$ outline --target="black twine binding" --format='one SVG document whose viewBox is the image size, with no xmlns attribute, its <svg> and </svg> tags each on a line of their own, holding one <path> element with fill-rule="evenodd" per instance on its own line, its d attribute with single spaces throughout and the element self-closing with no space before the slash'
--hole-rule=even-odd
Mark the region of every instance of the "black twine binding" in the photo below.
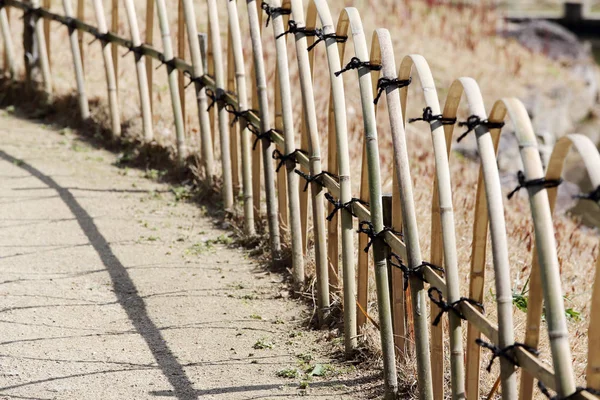
<svg viewBox="0 0 600 400">
<path fill-rule="evenodd" d="M 481 309 L 482 313 L 484 312 L 484 305 L 470 298 L 462 297 L 458 300 L 452 303 L 446 302 L 443 298 L 442 292 L 438 288 L 434 287 L 430 287 L 428 291 L 428 295 L 431 301 L 438 306 L 440 310 L 438 314 L 434 320 L 432 325 L 437 326 L 441 320 L 441 318 L 444 313 L 452 311 L 453 313 L 461 319 L 466 320 L 466 318 L 460 311 L 457 306 L 465 302 L 470 304 Z M 434 293 L 437 293 L 438 298 L 435 298 Z"/>
<path fill-rule="evenodd" d="M 592 388 L 586 387 L 577 387 L 575 391 L 571 394 L 564 397 L 559 396 L 558 394 L 553 396 L 552 395 L 547 387 L 540 381 L 538 381 L 538 387 L 541 392 L 550 400 L 570 400 L 574 399 L 583 392 L 587 392 L 591 394 L 596 396 L 600 396 L 600 391 Z"/>
<path fill-rule="evenodd" d="M 261 7 L 265 12 L 268 16 L 267 20 L 266 21 L 267 28 L 272 17 L 275 17 L 281 15 L 287 15 L 291 14 L 291 9 L 289 9 L 281 7 L 273 7 L 271 6 L 267 3 L 263 1 L 261 5 Z"/>
<path fill-rule="evenodd" d="M 358 198 L 353 198 L 349 201 L 345 203 L 342 203 L 341 200 L 336 200 L 328 191 L 324 195 L 327 201 L 331 203 L 334 207 L 333 211 L 325 218 L 329 221 L 331 221 L 337 212 L 342 209 L 346 209 L 352 216 L 357 217 L 353 212 L 351 206 L 355 203 L 364 204 L 362 205 L 368 206 L 368 203 Z"/>
<path fill-rule="evenodd" d="M 322 29 L 318 28 L 316 28 L 313 36 L 316 36 L 318 39 L 311 45 L 307 48 L 307 51 L 311 51 L 318 43 L 327 39 L 334 39 L 336 43 L 341 43 L 346 42 L 348 37 L 344 35 L 338 35 L 334 33 L 325 34 Z"/>
<path fill-rule="evenodd" d="M 293 161 L 296 165 L 298 162 L 296 158 L 298 153 L 301 153 L 307 155 L 309 154 L 305 150 L 297 149 L 290 153 L 285 155 L 277 149 L 275 149 L 272 154 L 272 158 L 279 161 L 279 162 L 276 168 L 277 173 L 285 163 L 286 165 L 288 161 Z"/>
<path fill-rule="evenodd" d="M 319 184 L 322 188 L 326 185 L 321 181 L 323 176 L 327 175 L 334 179 L 334 180 L 339 181 L 339 177 L 336 175 L 327 171 L 323 171 L 319 173 L 314 175 L 310 175 L 303 172 L 301 170 L 295 169 L 295 173 L 296 173 L 306 180 L 306 182 L 303 191 L 306 192 L 311 182 L 315 182 Z"/>
<path fill-rule="evenodd" d="M 65 20 L 59 20 L 60 24 L 61 23 L 68 28 L 69 33 L 71 33 L 75 30 L 76 30 L 75 20 L 74 18 L 65 16 L 64 19 Z M 0 8 L 3 7 L 3 2 L 1 6 L 0 4 Z"/>
<path fill-rule="evenodd" d="M 524 188 L 535 187 L 539 186 L 545 189 L 551 188 L 559 186 L 562 182 L 562 178 L 556 179 L 550 179 L 542 178 L 527 180 L 526 179 L 523 171 L 518 171 L 517 175 L 518 179 L 518 186 L 512 191 L 508 194 L 507 198 L 510 199 L 521 189 Z"/>
<path fill-rule="evenodd" d="M 472 115 L 468 117 L 466 121 L 460 121 L 458 124 L 459 127 L 467 126 L 467 130 L 458 137 L 457 142 L 459 142 L 478 126 L 480 125 L 484 126 L 488 129 L 498 129 L 504 127 L 504 122 L 492 122 L 487 119 L 481 120 L 479 116 L 475 115 Z"/>
<path fill-rule="evenodd" d="M 440 114 L 433 115 L 432 108 L 430 107 L 424 107 L 422 117 L 416 118 L 411 118 L 407 121 L 410 123 L 413 123 L 417 121 L 423 121 L 431 123 L 431 122 L 438 121 L 443 125 L 454 125 L 458 119 L 454 118 L 447 118 Z"/>
<path fill-rule="evenodd" d="M 230 125 L 230 126 L 234 126 L 234 124 L 240 119 L 238 118 L 243 118 L 247 120 L 249 113 L 253 113 L 257 114 L 259 112 L 253 109 L 249 109 L 242 111 L 238 111 L 233 104 L 227 103 L 224 108 L 229 113 L 233 115 L 234 115 L 234 117 Z"/>
<path fill-rule="evenodd" d="M 410 76 L 407 80 L 403 80 L 396 78 L 387 78 L 383 77 L 378 79 L 377 86 L 377 94 L 374 100 L 374 104 L 377 104 L 383 92 L 389 87 L 400 88 L 408 86 L 412 82 L 412 78 Z"/>
<path fill-rule="evenodd" d="M 199 83 L 200 84 L 200 88 L 204 88 L 206 85 L 204 81 L 203 80 L 203 76 L 199 76 L 195 77 L 193 75 L 190 71 L 184 69 L 183 74 L 191 80 L 184 86 L 184 89 L 186 89 L 191 85 L 195 83 Z"/>
<path fill-rule="evenodd" d="M 211 98 L 211 103 L 208 105 L 207 110 L 208 111 L 216 104 L 220 105 L 220 106 L 224 107 L 228 104 L 225 100 L 226 91 L 220 88 L 217 88 L 217 89 L 213 91 L 212 89 L 208 88 L 205 90 L 207 97 Z"/>
<path fill-rule="evenodd" d="M 109 43 L 108 32 L 102 33 L 101 33 L 96 29 L 90 32 L 94 37 L 88 44 L 89 46 L 98 40 L 102 43 L 103 47 L 104 46 Z"/>
<path fill-rule="evenodd" d="M 126 46 L 128 50 L 120 57 L 125 58 L 128 54 L 133 52 L 135 55 L 136 62 L 137 61 L 143 56 L 142 45 L 136 46 L 133 45 L 133 42 L 127 42 L 127 46 Z"/>
<path fill-rule="evenodd" d="M 164 54 L 160 53 L 159 52 L 158 57 L 160 64 L 154 69 L 158 69 L 164 65 L 166 65 L 169 73 L 174 70 L 176 69 L 175 59 L 174 57 L 168 60 L 165 59 Z M 219 89 L 217 89 L 218 93 Z"/>
<path fill-rule="evenodd" d="M 271 138 L 271 134 L 274 133 L 281 133 L 281 132 L 275 129 L 270 129 L 265 132 L 261 133 L 259 132 L 258 128 L 248 121 L 247 122 L 246 127 L 251 133 L 255 135 L 255 139 L 252 146 L 252 149 L 255 150 L 257 145 L 260 140 L 265 139 L 270 143 L 273 143 L 273 140 Z"/>
<path fill-rule="evenodd" d="M 368 221 L 359 221 L 359 228 L 356 232 L 366 234 L 369 238 L 367 245 L 364 249 L 364 253 L 368 253 L 369 248 L 371 247 L 375 240 L 379 239 L 383 241 L 385 232 L 391 232 L 397 235 L 402 236 L 400 232 L 396 231 L 391 227 L 384 226 L 384 227 L 380 232 L 376 232 L 372 223 Z M 385 241 L 383 242 L 387 245 Z"/>
<path fill-rule="evenodd" d="M 403 290 L 405 291 L 408 289 L 410 276 L 413 276 L 427 283 L 427 281 L 424 275 L 423 271 L 425 267 L 429 266 L 429 267 L 442 273 L 445 273 L 444 269 L 430 263 L 424 261 L 420 264 L 412 268 L 405 265 L 401 258 L 395 253 L 391 253 L 389 257 L 390 265 L 400 269 L 403 273 L 403 279 L 404 283 Z M 394 258 L 397 262 L 393 261 Z"/>
<path fill-rule="evenodd" d="M 593 201 L 600 204 L 600 184 L 597 188 L 592 191 L 586 194 L 580 194 L 573 196 L 576 198 L 580 199 Z"/>
<path fill-rule="evenodd" d="M 292 20 L 288 20 L 288 30 L 278 35 L 276 38 L 277 39 L 288 34 L 302 33 L 306 36 L 316 36 L 318 30 L 314 29 L 308 29 L 304 26 L 299 27 L 296 22 L 297 21 Z"/>
<path fill-rule="evenodd" d="M 357 57 L 352 57 L 351 59 L 345 67 L 339 71 L 335 72 L 334 74 L 336 77 L 345 72 L 354 69 L 358 69 L 362 67 L 367 68 L 373 71 L 379 71 L 383 67 L 379 64 L 373 64 L 369 61 L 362 61 Z"/>
<path fill-rule="evenodd" d="M 513 365 L 518 367 L 520 366 L 516 357 L 513 351 L 518 347 L 522 348 L 528 352 L 536 356 L 540 356 L 538 350 L 534 348 L 523 343 L 517 342 L 511 345 L 501 348 L 494 344 L 486 342 L 478 338 L 475 341 L 480 347 L 488 349 L 492 352 L 492 356 L 486 369 L 490 373 L 493 363 L 496 358 L 503 358 L 509 361 Z"/>
</svg>

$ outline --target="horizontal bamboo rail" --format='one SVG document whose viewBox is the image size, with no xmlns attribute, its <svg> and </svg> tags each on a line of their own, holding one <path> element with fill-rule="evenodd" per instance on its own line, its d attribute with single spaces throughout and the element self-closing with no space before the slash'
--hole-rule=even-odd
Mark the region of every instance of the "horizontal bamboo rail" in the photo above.
<svg viewBox="0 0 600 400">
<path fill-rule="evenodd" d="M 329 171 L 341 173 L 339 181 L 329 174 L 322 175 L 318 185 L 312 180 L 313 208 L 324 205 L 320 186 L 340 202 L 344 293 L 345 344 L 349 356 L 357 345 L 356 326 L 353 223 L 355 218 L 373 228 L 368 241 L 374 245 L 387 397 L 392 398 L 396 390 L 394 354 L 391 338 L 387 269 L 383 255 L 384 245 L 412 268 L 419 267 L 420 253 L 411 193 L 409 165 L 403 125 L 407 102 L 407 87 L 414 71 L 418 74 L 430 113 L 441 118 L 429 120 L 436 159 L 436 177 L 432 205 L 432 264 L 422 264 L 422 275 L 430 288 L 436 288 L 449 303 L 458 301 L 459 291 L 456 273 L 456 254 L 448 162 L 454 124 L 443 124 L 438 121 L 455 119 L 463 93 L 468 100 L 471 113 L 481 121 L 488 121 L 476 81 L 462 77 L 452 85 L 442 115 L 429 67 L 422 56 L 412 55 L 404 58 L 396 75 L 389 34 L 379 29 L 373 37 L 370 58 L 358 10 L 349 7 L 342 12 L 336 28 L 325 0 L 310 0 L 305 18 L 299 1 L 289 0 L 262 5 L 274 27 L 279 58 L 275 126 L 283 128 L 283 132 L 267 129 L 270 125 L 262 58 L 260 5 L 253 0 L 247 1 L 254 56 L 255 91 L 259 92 L 258 110 L 247 109 L 237 10 L 234 3 L 229 5 L 230 33 L 236 42 L 231 55 L 236 64 L 237 93 L 226 93 L 222 64 L 222 53 L 216 1 L 209 0 L 213 63 L 205 72 L 193 37 L 195 33 L 192 2 L 185 1 L 181 4 L 179 31 L 183 34 L 183 17 L 187 25 L 193 65 L 173 56 L 169 49 L 164 53 L 147 44 L 142 44 L 136 34 L 129 40 L 105 29 L 101 20 L 98 28 L 70 16 L 64 16 L 19 0 L 3 0 L 3 6 L 15 7 L 37 18 L 58 22 L 70 28 L 72 49 L 75 44 L 74 31 L 88 33 L 106 45 L 121 46 L 135 53 L 139 69 L 142 57 L 166 64 L 170 72 L 188 76 L 195 85 L 199 105 L 206 106 L 205 89 L 212 90 L 219 113 L 223 176 L 230 173 L 228 116 L 224 112 L 235 110 L 249 129 L 262 135 L 267 205 L 274 258 L 279 257 L 279 238 L 270 142 L 283 154 L 293 153 L 298 167 L 317 175 L 321 170 L 314 102 L 302 95 L 305 120 L 303 144 L 309 144 L 310 153 L 296 152 L 291 112 L 284 21 L 294 34 L 303 90 L 312 94 L 313 47 L 321 41 L 326 50 L 332 88 L 329 107 Z M 471 342 L 481 334 L 501 348 L 514 344 L 506 242 L 501 194 L 495 158 L 501 127 L 479 123 L 473 127 L 482 159 L 473 229 L 474 240 L 471 267 L 470 297 L 481 302 L 488 224 L 491 229 L 499 324 L 490 321 L 477 306 L 460 300 L 454 308 L 468 320 L 467 369 L 464 377 L 460 321 L 451 312 L 451 386 L 453 399 L 479 396 L 480 350 Z M 575 390 L 561 299 L 551 221 L 556 194 L 555 189 L 528 188 L 538 249 L 532 265 L 532 310 L 527 322 L 535 322 L 527 332 L 526 342 L 537 346 L 542 295 L 551 314 L 549 330 L 554 369 L 544 364 L 532 353 L 520 346 L 511 351 L 523 372 L 521 398 L 530 399 L 533 379 L 558 392 L 560 397 L 594 399 L 590 392 Z M 365 130 L 364 158 L 370 169 L 361 176 L 361 194 L 365 197 L 368 184 L 370 206 L 351 199 L 344 89 L 340 72 L 343 67 L 345 44 L 349 28 L 353 35 L 356 61 L 343 69 L 357 69 Z M 394 212 L 393 223 L 402 225 L 405 238 L 383 225 L 375 108 L 371 102 L 382 93 L 386 93 L 395 154 Z M 429 360 L 427 328 L 421 321 L 414 326 L 419 364 L 419 396 L 425 400 L 443 397 L 443 329 L 433 329 L 433 351 Z M 530 121 L 521 103 L 515 99 L 503 99 L 495 104 L 489 117 L 494 125 L 508 117 L 515 124 L 527 178 L 543 179 Z M 301 267 L 306 221 L 306 210 L 302 211 L 298 199 L 297 176 L 289 163 L 286 178 L 290 186 L 282 204 L 289 207 L 287 217 L 292 222 L 297 284 L 305 279 Z M 569 141 L 585 154 L 592 181 L 597 186 L 600 155 L 584 146 L 580 137 L 570 136 L 557 144 L 546 176 L 548 180 L 559 178 Z M 313 214 L 313 224 L 318 224 L 318 253 L 319 307 L 328 305 L 328 278 L 325 256 L 323 208 L 319 207 L 321 215 Z M 260 188 L 260 178 L 249 174 L 256 171 L 256 152 L 251 156 L 246 129 L 242 126 L 243 185 L 246 190 Z M 516 367 L 505 358 L 501 358 L 502 397 L 507 399 L 517 398 Z M 410 280 L 413 318 L 426 316 L 423 282 L 412 276 Z M 596 348 L 597 338 L 590 337 L 588 384 L 593 387 L 598 385 L 600 354 Z M 329 263 L 337 267 L 337 221 L 329 225 Z M 8 22 L 3 12 L 0 18 L 5 49 L 11 52 Z M 203 140 L 210 137 L 209 115 L 199 108 Z M 370 69 L 383 69 L 383 78 L 406 83 L 381 89 L 379 72 Z M 164 40 L 168 31 L 164 1 L 158 3 Z M 251 196 L 261 198 L 258 191 L 245 199 L 247 216 L 259 208 Z M 224 201 L 226 209 L 233 205 L 231 182 L 225 182 Z M 182 121 L 178 125 L 179 157 L 185 154 Z M 395 279 L 392 288 L 395 304 L 403 295 L 398 285 L 402 279 Z M 172 79 L 172 101 L 180 101 L 179 85 Z M 83 88 L 83 68 L 76 66 L 78 87 Z M 590 335 L 599 335 L 598 319 L 590 323 Z M 202 153 L 207 157 L 213 145 L 203 142 Z M 443 261 L 447 277 L 439 274 L 436 266 Z M 591 311 L 597 313 L 599 301 L 595 293 Z M 364 292 L 358 303 L 364 313 Z M 205 164 L 207 178 L 211 178 L 210 165 Z M 369 258 L 363 258 L 358 268 L 364 268 Z M 593 293 L 600 291 L 597 275 Z M 48 70 L 44 80 L 49 89 L 50 78 Z M 9 62 L 7 66 L 14 75 L 14 65 Z M 293 29 L 292 22 L 305 24 Z M 215 71 L 216 79 L 206 72 Z M 405 315 L 394 312 L 403 321 Z"/>
</svg>

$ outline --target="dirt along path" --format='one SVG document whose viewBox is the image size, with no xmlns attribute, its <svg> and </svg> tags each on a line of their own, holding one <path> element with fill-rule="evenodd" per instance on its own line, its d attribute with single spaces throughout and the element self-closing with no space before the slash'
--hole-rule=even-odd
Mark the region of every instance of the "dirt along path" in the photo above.
<svg viewBox="0 0 600 400">
<path fill-rule="evenodd" d="M 380 382 L 379 371 L 359 372 L 350 365 L 330 358 L 338 340 L 326 340 L 328 333 L 306 330 L 302 322 L 311 313 L 305 305 L 289 298 L 281 275 L 267 272 L 238 248 L 232 248 L 229 232 L 217 229 L 198 205 L 178 201 L 178 190 L 145 177 L 156 173 L 116 167 L 116 154 L 94 148 L 67 130 L 61 130 L 15 117 L 3 110 L 0 114 L 0 399 L 144 399 L 165 398 L 188 399 L 252 399 L 291 398 L 301 395 L 322 399 L 365 398 Z"/>
</svg>

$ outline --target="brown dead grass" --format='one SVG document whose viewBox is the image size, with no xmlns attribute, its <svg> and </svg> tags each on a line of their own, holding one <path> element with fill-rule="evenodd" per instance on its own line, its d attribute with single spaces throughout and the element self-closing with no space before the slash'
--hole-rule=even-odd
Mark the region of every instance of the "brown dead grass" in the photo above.
<svg viewBox="0 0 600 400">
<path fill-rule="evenodd" d="M 497 14 L 486 7 L 451 8 L 447 7 L 428 8 L 425 3 L 417 1 L 408 2 L 364 0 L 354 2 L 361 12 L 367 36 L 376 27 L 386 27 L 391 31 L 398 66 L 404 54 L 419 53 L 429 61 L 442 103 L 452 81 L 460 76 L 471 76 L 478 81 L 488 108 L 498 99 L 505 96 L 523 96 L 527 90 L 545 91 L 549 81 L 562 80 L 576 86 L 581 84 L 559 63 L 529 51 L 514 42 L 494 35 L 502 23 Z M 566 305 L 582 314 L 579 320 L 569 320 L 574 365 L 578 384 L 584 384 L 591 282 L 598 250 L 598 236 L 565 215 L 556 215 L 555 225 Z M 467 292 L 474 200 L 477 179 L 478 163 L 452 154 L 451 167 L 462 294 Z M 407 134 L 423 254 L 429 254 L 430 206 L 434 167 L 430 137 L 427 125 L 408 125 Z M 512 276 L 516 292 L 521 290 L 530 271 L 533 231 L 528 202 L 525 196 L 517 196 L 505 204 Z M 133 55 L 119 60 L 119 92 L 123 124 L 128 125 L 127 133 L 131 138 L 142 137 Z M 154 117 L 156 145 L 174 151 L 174 131 L 165 68 L 154 71 Z M 56 94 L 74 93 L 73 72 L 65 28 L 57 24 L 51 24 L 52 69 Z M 106 90 L 99 42 L 85 47 L 86 81 L 90 99 L 99 99 L 94 118 L 101 124 L 107 127 Z M 357 84 L 351 74 L 346 74 L 347 106 L 352 159 L 359 160 L 363 132 Z M 327 149 L 326 131 L 329 84 L 325 73 L 315 73 L 316 100 L 323 140 L 322 149 Z M 391 169 L 391 141 L 384 112 L 379 112 L 379 135 L 383 176 L 389 180 Z M 192 151 L 199 150 L 197 117 L 192 89 L 186 91 L 186 130 Z M 275 59 L 271 27 L 265 30 L 264 48 L 269 79 L 273 84 Z M 486 271 L 488 278 L 485 303 L 490 318 L 495 319 L 493 288 L 493 268 L 488 260 Z M 422 95 L 415 90 L 419 86 L 413 83 L 409 91 L 408 116 L 418 115 L 423 106 Z M 22 50 L 19 39 L 21 32 L 20 13 L 12 10 L 11 22 L 18 58 L 22 60 Z M 408 361 L 401 369 L 400 377 L 408 390 L 415 387 L 414 363 Z M 199 31 L 206 31 L 207 23 L 204 3 L 196 2 Z M 378 337 L 372 328 L 365 333 L 365 344 L 377 355 Z M 521 338 L 526 314 L 515 309 L 516 338 Z M 491 374 L 483 372 L 483 391 L 487 392 L 497 377 L 498 371 L 495 366 Z M 176 36 L 176 1 L 168 0 L 172 29 L 172 38 Z M 297 89 L 294 93 L 295 123 L 299 128 L 301 108 L 300 94 Z M 317 49 L 316 70 L 325 71 L 327 67 L 323 50 Z M 140 26 L 144 36 L 145 0 L 137 0 Z M 541 358 L 550 362 L 547 335 L 542 333 Z M 360 162 L 353 162 L 354 193 L 358 193 Z M 295 58 L 291 55 L 291 82 L 297 85 L 298 75 Z M 244 54 L 247 65 L 251 63 L 251 47 L 245 34 Z M 226 10 L 221 8 L 221 31 L 226 45 Z M 118 32 L 128 37 L 128 28 L 123 15 Z M 245 6 L 241 5 L 242 31 L 247 32 Z M 337 15 L 344 2 L 338 1 L 331 4 L 333 16 Z M 154 44 L 161 49 L 159 27 L 155 26 Z M 85 20 L 94 24 L 93 10 L 89 4 Z M 374 290 L 369 312 L 376 317 Z M 59 2 L 54 2 L 53 10 L 61 12 Z M 106 13 L 109 17 L 110 2 L 105 0 Z M 218 140 L 215 144 L 218 155 Z"/>
</svg>

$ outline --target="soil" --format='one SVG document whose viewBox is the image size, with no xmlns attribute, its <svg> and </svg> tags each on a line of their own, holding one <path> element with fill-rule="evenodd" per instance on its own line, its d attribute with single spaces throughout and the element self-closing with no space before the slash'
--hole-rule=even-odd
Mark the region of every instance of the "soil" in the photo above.
<svg viewBox="0 0 600 400">
<path fill-rule="evenodd" d="M 61 129 L 22 119 L 7 111 L 0 111 L 0 399 L 142 399 L 165 398 L 188 399 L 260 399 L 287 398 L 352 399 L 371 398 L 381 394 L 381 373 L 379 369 L 361 370 L 333 354 L 340 353 L 341 341 L 336 332 L 308 330 L 306 323 L 313 310 L 300 300 L 291 299 L 284 275 L 265 269 L 234 243 L 229 232 L 220 228 L 201 206 L 185 201 L 185 188 L 170 186 L 155 179 L 159 172 L 118 167 L 117 154 L 96 148 L 67 129 Z"/>
</svg>

